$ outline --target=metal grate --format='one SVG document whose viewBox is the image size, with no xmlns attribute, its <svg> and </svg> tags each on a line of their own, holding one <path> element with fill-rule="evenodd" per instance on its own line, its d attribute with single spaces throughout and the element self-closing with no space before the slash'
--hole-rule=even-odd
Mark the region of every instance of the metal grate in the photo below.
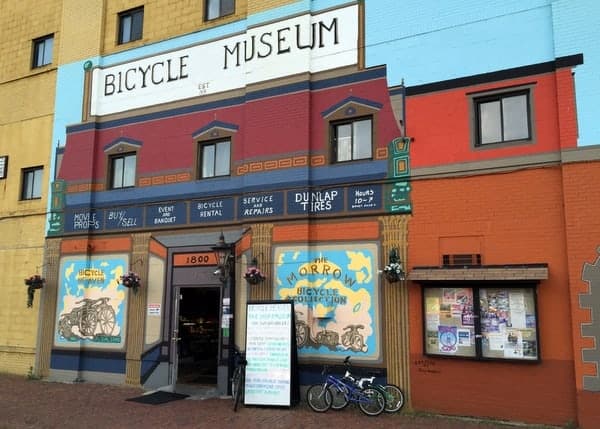
<svg viewBox="0 0 600 429">
<path fill-rule="evenodd" d="M 449 255 L 442 255 L 442 266 L 481 266 L 481 254 L 453 254 Z"/>
</svg>

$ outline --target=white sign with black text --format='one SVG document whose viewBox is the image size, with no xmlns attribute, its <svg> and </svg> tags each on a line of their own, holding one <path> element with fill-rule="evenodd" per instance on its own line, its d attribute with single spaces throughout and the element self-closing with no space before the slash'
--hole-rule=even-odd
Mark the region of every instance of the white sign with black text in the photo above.
<svg viewBox="0 0 600 429">
<path fill-rule="evenodd" d="M 316 72 L 356 64 L 358 59 L 358 5 L 353 5 L 314 15 L 306 14 L 249 29 L 243 33 L 222 39 L 105 68 L 93 69 L 91 96 L 91 115 L 102 115 L 241 88 L 250 84 L 305 72 Z"/>
</svg>

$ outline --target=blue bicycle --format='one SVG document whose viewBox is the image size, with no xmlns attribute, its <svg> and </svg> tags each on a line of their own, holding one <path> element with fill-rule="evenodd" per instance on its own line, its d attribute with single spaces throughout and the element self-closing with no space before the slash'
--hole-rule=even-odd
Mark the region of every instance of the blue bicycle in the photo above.
<svg viewBox="0 0 600 429">
<path fill-rule="evenodd" d="M 343 397 L 345 403 L 356 403 L 361 411 L 368 416 L 376 416 L 380 414 L 384 411 L 386 404 L 386 400 L 384 394 L 379 390 L 373 387 L 368 386 L 364 388 L 360 388 L 351 380 L 347 378 L 339 377 L 329 374 L 329 367 L 324 365 L 322 373 L 325 378 L 324 384 L 316 384 L 309 387 L 306 394 L 307 403 L 312 410 L 316 412 L 324 412 L 330 409 L 335 397 L 336 403 Z"/>
</svg>

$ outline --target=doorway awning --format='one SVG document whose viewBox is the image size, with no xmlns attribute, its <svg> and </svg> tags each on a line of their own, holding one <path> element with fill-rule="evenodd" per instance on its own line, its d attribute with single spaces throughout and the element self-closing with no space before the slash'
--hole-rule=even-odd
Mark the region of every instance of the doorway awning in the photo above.
<svg viewBox="0 0 600 429">
<path fill-rule="evenodd" d="M 453 266 L 431 267 L 415 267 L 408 273 L 408 280 L 419 282 L 442 281 L 538 281 L 548 279 L 548 264 L 542 264 L 500 265 L 474 266 Z"/>
</svg>

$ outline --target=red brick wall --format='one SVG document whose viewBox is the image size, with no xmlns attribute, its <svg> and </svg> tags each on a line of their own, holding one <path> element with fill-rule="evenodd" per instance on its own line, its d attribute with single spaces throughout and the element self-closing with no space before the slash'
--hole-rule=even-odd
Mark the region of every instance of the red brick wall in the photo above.
<svg viewBox="0 0 600 429">
<path fill-rule="evenodd" d="M 410 336 L 412 403 L 416 409 L 453 414 L 484 416 L 521 421 L 563 424 L 576 419 L 576 411 L 573 363 L 573 353 L 569 346 L 572 340 L 567 269 L 562 200 L 562 178 L 560 168 L 554 167 L 469 177 L 416 181 L 412 183 L 413 214 L 409 227 L 409 266 L 440 265 L 440 242 L 447 242 L 448 237 L 477 237 L 484 264 L 548 263 L 550 277 L 538 286 L 538 320 L 541 363 L 480 362 L 458 359 L 427 357 L 423 355 L 423 318 L 420 286 L 412 283 L 410 293 Z"/>
</svg>

